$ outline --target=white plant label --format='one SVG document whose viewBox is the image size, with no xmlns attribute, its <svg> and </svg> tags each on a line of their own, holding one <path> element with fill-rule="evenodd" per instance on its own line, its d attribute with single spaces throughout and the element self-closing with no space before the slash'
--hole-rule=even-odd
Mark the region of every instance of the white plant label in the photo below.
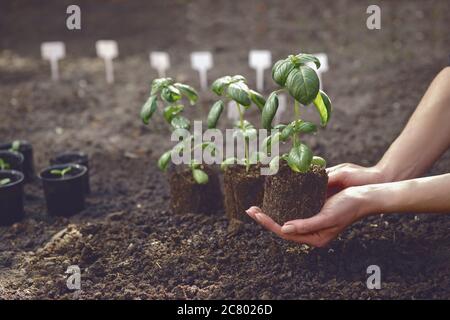
<svg viewBox="0 0 450 320">
<path fill-rule="evenodd" d="M 315 54 L 312 54 L 317 57 L 320 62 L 321 65 L 319 69 L 317 69 L 314 63 L 308 63 L 308 65 L 315 69 L 319 78 L 320 82 L 320 88 L 323 89 L 322 78 L 322 74 L 328 71 L 329 69 L 328 61 L 328 57 L 327 54 L 323 53 L 319 53 Z"/>
<path fill-rule="evenodd" d="M 239 119 L 239 113 L 237 105 L 234 101 L 230 101 L 228 102 L 227 111 L 227 116 L 230 120 L 234 121 Z"/>
<path fill-rule="evenodd" d="M 191 55 L 191 65 L 193 69 L 198 71 L 199 72 L 201 89 L 205 91 L 208 89 L 207 72 L 207 71 L 213 67 L 213 60 L 211 52 L 207 51 L 201 51 L 197 52 L 192 52 Z"/>
<path fill-rule="evenodd" d="M 251 50 L 249 53 L 249 66 L 256 70 L 256 74 L 257 90 L 262 92 L 264 88 L 264 70 L 270 68 L 272 63 L 272 59 L 271 52 L 267 50 Z"/>
<path fill-rule="evenodd" d="M 105 60 L 106 79 L 108 83 L 114 83 L 114 78 L 113 59 L 118 56 L 118 46 L 116 41 L 112 40 L 100 40 L 96 42 L 96 48 L 97 56 Z"/>
<path fill-rule="evenodd" d="M 282 116 L 284 113 L 286 109 L 287 103 L 287 97 L 285 94 L 282 94 L 278 95 L 278 100 L 279 102 L 277 112 L 275 116 L 275 123 L 280 123 Z"/>
<path fill-rule="evenodd" d="M 150 61 L 151 67 L 157 70 L 159 77 L 165 77 L 166 75 L 166 70 L 170 68 L 170 58 L 168 53 L 166 52 L 158 51 L 154 51 L 150 53 Z"/>
<path fill-rule="evenodd" d="M 41 44 L 41 54 L 43 59 L 50 61 L 51 69 L 51 75 L 53 80 L 55 81 L 59 80 L 58 60 L 65 58 L 65 44 L 62 42 L 45 42 Z"/>
</svg>

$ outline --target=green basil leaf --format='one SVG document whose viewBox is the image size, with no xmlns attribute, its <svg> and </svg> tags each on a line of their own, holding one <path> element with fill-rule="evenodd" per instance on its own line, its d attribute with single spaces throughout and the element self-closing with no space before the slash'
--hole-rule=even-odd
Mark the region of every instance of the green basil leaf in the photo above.
<svg viewBox="0 0 450 320">
<path fill-rule="evenodd" d="M 161 98 L 165 101 L 169 103 L 172 103 L 177 101 L 181 99 L 182 98 L 180 90 L 178 90 L 175 86 L 171 85 L 167 86 L 169 87 L 164 87 L 162 90 L 161 94 Z"/>
<path fill-rule="evenodd" d="M 313 102 L 313 103 L 318 111 L 320 116 L 322 126 L 326 126 L 330 119 L 332 111 L 332 107 L 331 102 L 329 98 L 326 94 L 326 93 L 321 90 L 320 90 Z"/>
<path fill-rule="evenodd" d="M 203 170 L 199 169 L 196 169 L 192 170 L 194 180 L 199 184 L 204 184 L 208 183 L 209 179 L 208 176 Z"/>
<path fill-rule="evenodd" d="M 264 152 L 269 153 L 271 152 L 271 148 L 274 143 L 279 143 L 281 135 L 281 133 L 279 132 L 277 132 L 272 135 L 265 138 L 262 143 L 262 148 Z"/>
<path fill-rule="evenodd" d="M 295 122 L 293 122 L 285 126 L 285 127 L 281 132 L 280 138 L 282 141 L 286 141 L 289 137 L 291 137 L 294 132 L 295 124 Z"/>
<path fill-rule="evenodd" d="M 233 100 L 241 105 L 245 107 L 247 107 L 251 105 L 251 101 L 250 99 L 248 86 L 245 83 L 241 82 L 235 82 L 237 83 L 232 83 L 228 86 L 227 91 L 228 96 Z"/>
<path fill-rule="evenodd" d="M 273 129 L 276 130 L 282 131 L 287 125 L 283 124 L 278 124 L 274 126 Z"/>
<path fill-rule="evenodd" d="M 315 156 L 312 158 L 311 165 L 317 165 L 324 168 L 326 167 L 326 160 L 321 157 L 317 156 Z"/>
<path fill-rule="evenodd" d="M 183 95 L 188 99 L 191 105 L 195 104 L 197 102 L 198 98 L 198 94 L 196 90 L 192 87 L 188 85 L 180 83 L 175 83 L 174 85 L 181 93 Z"/>
<path fill-rule="evenodd" d="M 231 83 L 238 82 L 242 82 L 246 83 L 247 82 L 244 76 L 240 75 L 234 75 L 236 76 L 232 76 L 231 79 Z"/>
<path fill-rule="evenodd" d="M 274 173 L 278 172 L 280 159 L 280 156 L 275 156 L 269 163 L 269 169 L 272 174 L 276 174 Z"/>
<path fill-rule="evenodd" d="M 166 87 L 174 82 L 172 78 L 159 78 L 154 80 L 153 80 L 151 88 L 151 95 L 155 95 L 165 87 Z"/>
<path fill-rule="evenodd" d="M 209 129 L 216 128 L 216 126 L 221 114 L 222 114 L 224 108 L 224 104 L 223 101 L 219 100 L 220 101 L 215 102 L 211 108 L 207 118 L 207 124 Z"/>
<path fill-rule="evenodd" d="M 300 133 L 315 133 L 317 130 L 317 126 L 313 123 L 305 121 L 299 120 L 298 120 L 295 126 L 295 132 Z"/>
<path fill-rule="evenodd" d="M 309 62 L 313 62 L 316 66 L 318 70 L 321 66 L 320 61 L 317 57 L 313 56 L 315 55 L 301 53 L 301 54 L 296 55 L 297 60 L 300 64 L 304 64 Z"/>
<path fill-rule="evenodd" d="M 171 124 L 173 128 L 178 129 L 184 129 L 189 130 L 190 128 L 190 121 L 186 118 L 182 116 L 178 115 L 171 120 Z"/>
<path fill-rule="evenodd" d="M 144 105 L 142 106 L 140 114 L 141 120 L 142 120 L 144 124 L 148 124 L 150 119 L 154 113 L 157 109 L 157 96 L 150 96 Z"/>
<path fill-rule="evenodd" d="M 310 148 L 304 144 L 300 144 L 300 145 L 292 148 L 289 153 L 287 161 L 291 169 L 296 172 L 304 173 L 308 171 L 313 157 L 313 154 Z"/>
<path fill-rule="evenodd" d="M 267 101 L 262 111 L 262 117 L 261 115 L 262 123 L 262 127 L 268 130 L 272 129 L 272 122 L 278 108 L 279 100 L 278 102 L 278 97 L 276 93 L 272 93 L 267 100 Z"/>
<path fill-rule="evenodd" d="M 160 170 L 164 171 L 166 170 L 171 159 L 171 156 L 172 150 L 170 150 L 161 155 L 161 156 L 158 161 L 158 166 Z"/>
<path fill-rule="evenodd" d="M 311 68 L 305 65 L 301 65 L 298 69 L 295 69 L 290 72 L 288 77 L 286 81 L 286 86 L 291 96 L 301 103 L 307 105 L 313 101 L 316 97 L 319 91 L 319 80 L 317 75 L 315 71 Z"/>
<path fill-rule="evenodd" d="M 170 105 L 165 108 L 164 107 L 163 115 L 166 121 L 170 124 L 173 118 L 181 112 L 183 111 L 184 107 L 183 105 Z"/>
<path fill-rule="evenodd" d="M 215 80 L 212 84 L 211 88 L 213 92 L 220 96 L 222 95 L 227 85 L 228 86 L 231 82 L 232 80 L 230 76 L 225 76 Z"/>
<path fill-rule="evenodd" d="M 0 186 L 4 186 L 10 183 L 11 181 L 11 179 L 7 178 L 3 178 L 5 179 L 0 180 Z"/>
<path fill-rule="evenodd" d="M 272 69 L 272 77 L 275 82 L 281 86 L 285 86 L 288 77 L 292 70 L 294 70 L 295 66 L 293 62 L 289 59 L 284 59 L 286 60 L 281 60 L 275 63 Z"/>
<path fill-rule="evenodd" d="M 250 97 L 254 104 L 262 111 L 264 106 L 266 102 L 265 98 L 259 93 L 255 91 L 250 89 L 249 91 Z"/>
</svg>

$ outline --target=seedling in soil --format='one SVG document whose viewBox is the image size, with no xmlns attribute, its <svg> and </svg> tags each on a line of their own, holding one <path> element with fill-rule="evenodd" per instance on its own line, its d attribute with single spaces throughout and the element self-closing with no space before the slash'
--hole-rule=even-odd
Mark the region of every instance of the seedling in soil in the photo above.
<svg viewBox="0 0 450 320">
<path fill-rule="evenodd" d="M 5 186 L 9 184 L 10 182 L 11 184 L 11 179 L 7 178 L 0 180 L 0 186 Z"/>
<path fill-rule="evenodd" d="M 5 161 L 4 159 L 0 158 L 0 170 L 6 170 L 10 169 L 10 164 Z"/>
<path fill-rule="evenodd" d="M 292 146 L 289 152 L 271 160 L 271 167 L 275 167 L 280 159 L 285 160 L 291 169 L 296 172 L 303 173 L 310 171 L 311 164 L 325 167 L 326 163 L 324 159 L 314 155 L 310 148 L 302 142 L 301 137 L 304 134 L 313 134 L 317 132 L 317 125 L 311 122 L 302 120 L 300 116 L 300 106 L 313 104 L 317 110 L 319 114 L 321 122 L 321 126 L 325 127 L 330 119 L 332 108 L 330 99 L 324 91 L 320 90 L 320 82 L 315 70 L 306 64 L 313 62 L 319 70 L 321 62 L 315 56 L 308 54 L 299 54 L 297 55 L 291 55 L 285 59 L 277 61 L 272 68 L 272 79 L 282 87 L 270 95 L 262 111 L 262 126 L 268 130 L 277 129 L 272 136 L 267 139 L 267 144 L 270 150 L 270 144 L 272 140 L 277 139 L 283 142 L 290 140 Z M 272 127 L 272 122 L 275 116 L 278 105 L 278 100 L 277 95 L 286 90 L 290 96 L 294 98 L 294 119 L 289 124 L 282 124 Z"/>
<path fill-rule="evenodd" d="M 183 98 L 189 101 L 192 106 L 198 101 L 198 93 L 194 88 L 186 84 L 181 83 L 177 83 L 171 78 L 160 78 L 154 80 L 152 84 L 150 96 L 147 101 L 143 106 L 141 110 L 141 118 L 144 124 L 148 124 L 151 119 L 158 109 L 158 101 L 162 101 L 165 105 L 161 113 L 166 122 L 170 125 L 172 130 L 183 129 L 189 130 L 191 126 L 189 119 L 181 115 L 185 108 L 182 102 Z M 170 150 L 165 152 L 158 160 L 158 166 L 162 171 L 166 171 L 171 160 L 172 152 L 180 153 L 186 150 L 186 145 L 192 146 L 189 152 L 194 152 L 195 148 L 200 148 L 204 149 L 211 145 L 211 152 L 215 151 L 212 143 L 202 143 L 198 145 L 192 145 L 193 136 L 191 135 L 183 141 L 175 146 Z M 208 183 L 208 176 L 194 160 L 189 165 L 192 171 L 192 175 L 197 184 L 204 184 Z"/>
<path fill-rule="evenodd" d="M 320 62 L 315 56 L 308 54 L 296 54 L 288 57 L 275 63 L 272 69 L 272 78 L 281 88 L 270 95 L 262 111 L 262 126 L 269 130 L 275 129 L 266 141 L 266 151 L 270 153 L 271 144 L 276 140 L 283 142 L 290 141 L 291 147 L 289 152 L 273 158 L 268 166 L 277 173 L 266 178 L 263 205 L 264 212 L 270 214 L 273 219 L 280 224 L 290 220 L 309 217 L 319 212 L 326 199 L 327 183 L 328 178 L 325 169 L 326 163 L 324 159 L 313 155 L 312 151 L 302 140 L 303 135 L 316 133 L 318 129 L 317 125 L 311 122 L 305 121 L 300 117 L 300 109 L 301 105 L 307 106 L 311 104 L 315 106 L 319 114 L 322 128 L 326 126 L 330 119 L 332 108 L 330 99 L 320 88 L 320 81 L 315 70 L 307 65 L 313 62 L 319 70 Z M 277 95 L 286 90 L 294 100 L 294 117 L 290 123 L 271 126 L 277 110 Z M 279 159 L 283 160 L 280 165 Z"/>
<path fill-rule="evenodd" d="M 219 78 L 212 83 L 212 91 L 218 95 L 228 100 L 234 101 L 237 106 L 239 114 L 239 119 L 235 124 L 236 134 L 242 135 L 244 139 L 244 159 L 229 158 L 224 160 L 222 164 L 222 169 L 229 165 L 237 162 L 245 165 L 247 173 L 248 172 L 252 163 L 256 163 L 259 154 L 250 154 L 249 145 L 249 140 L 256 139 L 257 131 L 253 125 L 244 118 L 245 112 L 247 110 L 254 104 L 261 112 L 267 100 L 259 93 L 249 88 L 246 80 L 243 76 L 239 75 L 233 76 L 226 76 Z M 212 106 L 208 116 L 208 128 L 215 128 L 224 108 L 224 102 L 221 99 Z"/>
<path fill-rule="evenodd" d="M 72 167 L 65 167 L 67 168 L 59 169 L 54 169 L 50 171 L 50 173 L 56 176 L 59 176 L 60 178 L 64 178 L 64 176 L 68 173 L 72 171 Z"/>
</svg>

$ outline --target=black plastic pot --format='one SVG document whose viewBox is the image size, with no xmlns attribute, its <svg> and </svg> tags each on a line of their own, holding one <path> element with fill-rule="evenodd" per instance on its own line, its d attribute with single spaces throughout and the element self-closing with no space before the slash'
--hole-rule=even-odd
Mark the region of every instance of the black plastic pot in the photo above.
<svg viewBox="0 0 450 320">
<path fill-rule="evenodd" d="M 23 172 L 25 176 L 25 181 L 30 181 L 34 178 L 35 174 L 34 168 L 33 151 L 32 145 L 29 142 L 21 140 L 18 152 L 22 154 L 24 158 L 23 165 Z M 13 142 L 8 142 L 10 143 L 5 143 L 0 145 L 0 150 L 9 150 L 12 148 Z"/>
<path fill-rule="evenodd" d="M 6 162 L 9 166 L 8 168 L 4 168 L 3 170 L 14 170 L 19 171 L 23 173 L 23 169 L 24 157 L 21 153 L 10 151 L 5 150 L 1 150 L 0 153 L 0 159 L 1 159 Z M 2 169 L 1 167 L 0 170 Z"/>
<path fill-rule="evenodd" d="M 66 165 L 71 163 L 74 164 L 78 164 L 86 167 L 88 171 L 84 178 L 85 192 L 87 195 L 91 193 L 90 185 L 89 170 L 89 162 L 88 155 L 82 152 L 65 152 L 67 153 L 62 153 L 50 159 L 50 165 Z"/>
<path fill-rule="evenodd" d="M 5 185 L 0 185 L 0 225 L 5 226 L 10 225 L 21 220 L 24 216 L 23 193 L 24 177 L 23 173 L 18 171 L 12 170 L 0 170 L 0 181 L 4 179 L 8 179 L 11 181 Z"/>
<path fill-rule="evenodd" d="M 48 213 L 53 216 L 62 216 L 69 217 L 85 209 L 85 200 L 84 179 L 88 169 L 84 166 L 76 164 L 70 164 L 68 165 L 59 165 L 51 166 L 45 169 L 39 174 L 39 178 L 42 180 L 46 201 Z M 73 169 L 61 177 L 51 173 L 52 170 L 61 170 L 66 168 L 69 166 Z"/>
</svg>

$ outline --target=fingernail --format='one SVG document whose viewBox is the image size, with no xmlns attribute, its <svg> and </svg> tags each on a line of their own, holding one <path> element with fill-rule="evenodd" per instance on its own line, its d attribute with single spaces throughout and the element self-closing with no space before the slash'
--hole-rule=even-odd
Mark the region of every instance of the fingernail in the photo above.
<svg viewBox="0 0 450 320">
<path fill-rule="evenodd" d="M 290 234 L 295 232 L 296 230 L 295 226 L 293 225 L 284 225 L 283 227 L 282 225 L 281 231 L 286 234 Z"/>
<path fill-rule="evenodd" d="M 262 219 L 262 214 L 258 213 L 257 214 L 256 212 L 255 217 L 258 221 L 261 221 Z"/>
</svg>

